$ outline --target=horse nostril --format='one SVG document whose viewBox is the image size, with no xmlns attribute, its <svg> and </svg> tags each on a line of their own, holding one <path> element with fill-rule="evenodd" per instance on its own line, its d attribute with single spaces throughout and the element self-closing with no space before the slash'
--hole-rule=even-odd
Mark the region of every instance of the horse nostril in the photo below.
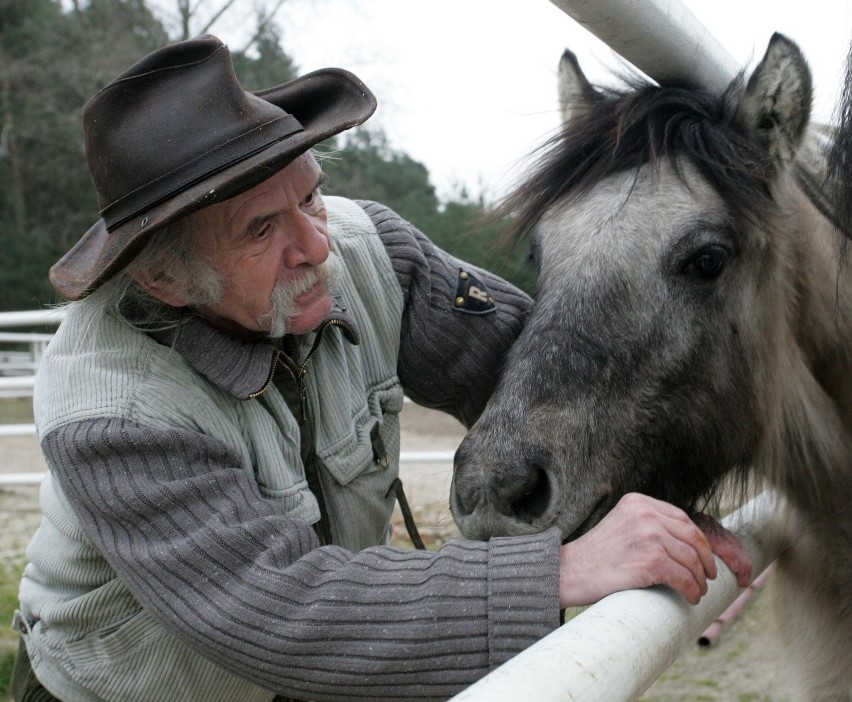
<svg viewBox="0 0 852 702">
<path fill-rule="evenodd" d="M 450 500 L 452 511 L 460 516 L 470 515 L 474 510 L 481 499 L 483 491 L 481 486 L 472 486 L 464 487 L 454 480 L 451 491 Z"/>
<path fill-rule="evenodd" d="M 541 468 L 535 468 L 528 473 L 522 484 L 515 483 L 508 489 L 501 490 L 492 485 L 490 496 L 493 506 L 504 515 L 529 523 L 541 517 L 546 511 L 550 503 L 552 490 L 549 479 L 545 470 Z M 504 484 L 504 488 L 509 487 Z"/>
<path fill-rule="evenodd" d="M 534 470 L 532 481 L 528 484 L 526 492 L 513 502 L 511 506 L 513 513 L 518 519 L 530 523 L 544 514 L 550 502 L 551 494 L 551 486 L 546 472 L 541 468 Z"/>
<path fill-rule="evenodd" d="M 473 441 L 473 430 L 462 442 L 455 456 L 453 479 L 450 494 L 450 504 L 452 512 L 457 521 L 464 520 L 469 516 L 478 514 L 477 519 L 489 523 L 489 530 L 496 524 L 509 525 L 513 522 L 532 525 L 546 514 L 555 497 L 556 487 L 548 469 L 554 463 L 549 452 L 541 450 L 534 446 L 526 446 L 519 450 L 506 450 L 498 453 L 493 446 L 483 447 Z"/>
</svg>

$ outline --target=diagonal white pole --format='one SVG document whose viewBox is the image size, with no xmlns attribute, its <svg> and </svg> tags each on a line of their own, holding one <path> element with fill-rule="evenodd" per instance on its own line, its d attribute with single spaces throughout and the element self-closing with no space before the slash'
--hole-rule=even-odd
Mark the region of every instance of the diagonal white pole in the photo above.
<svg viewBox="0 0 852 702">
<path fill-rule="evenodd" d="M 675 82 L 708 89 L 720 93 L 741 68 L 728 52 L 680 0 L 550 0 L 558 7 L 629 62 L 659 83 Z"/>
</svg>

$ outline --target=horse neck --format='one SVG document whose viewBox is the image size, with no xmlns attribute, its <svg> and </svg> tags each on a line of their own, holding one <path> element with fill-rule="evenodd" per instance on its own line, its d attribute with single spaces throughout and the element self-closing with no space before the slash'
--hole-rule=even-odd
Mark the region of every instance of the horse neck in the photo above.
<svg viewBox="0 0 852 702">
<path fill-rule="evenodd" d="M 834 225 L 830 215 L 830 204 L 822 195 L 824 191 L 807 186 L 818 182 L 820 162 L 809 148 L 800 158 L 799 165 L 803 167 L 790 182 L 789 201 L 793 205 L 786 211 L 792 215 L 784 218 L 783 235 L 793 239 L 792 254 L 794 260 L 789 265 L 789 275 L 795 286 L 795 304 L 791 322 L 796 330 L 796 343 L 803 350 L 809 370 L 839 407 L 846 427 L 852 433 L 852 316 L 852 288 L 849 284 L 850 272 L 846 257 L 847 238 Z"/>
<path fill-rule="evenodd" d="M 796 240 L 792 251 L 797 273 L 793 276 L 796 302 L 791 311 L 796 341 L 783 350 L 784 386 L 781 410 L 775 436 L 769 438 L 772 448 L 768 453 L 770 478 L 795 503 L 808 514 L 846 510 L 852 495 L 852 304 L 846 262 L 841 253 L 845 238 L 801 188 L 795 186 L 791 188 L 795 215 L 785 220 L 785 230 Z"/>
</svg>

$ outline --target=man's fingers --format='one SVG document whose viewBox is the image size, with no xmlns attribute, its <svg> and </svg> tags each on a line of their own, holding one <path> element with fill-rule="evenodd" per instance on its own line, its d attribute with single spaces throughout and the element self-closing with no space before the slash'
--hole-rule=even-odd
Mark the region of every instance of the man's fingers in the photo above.
<svg viewBox="0 0 852 702">
<path fill-rule="evenodd" d="M 635 493 L 624 496 L 603 520 L 585 535 L 563 546 L 563 564 L 560 575 L 560 603 L 587 604 L 615 591 L 658 584 L 663 584 L 673 588 L 692 604 L 696 604 L 707 591 L 707 581 L 718 576 L 714 552 L 737 574 L 738 582 L 743 583 L 751 567 L 748 553 L 735 537 L 713 520 L 700 514 L 695 522 L 682 510 L 668 503 Z"/>
<path fill-rule="evenodd" d="M 684 583 L 680 591 L 689 604 L 695 605 L 699 603 L 701 598 L 707 592 L 706 581 L 703 582 L 703 586 L 698 583 L 692 578 L 683 581 Z M 676 585 L 672 586 L 677 589 Z"/>
<path fill-rule="evenodd" d="M 722 559 L 725 564 L 736 576 L 739 587 L 746 587 L 751 583 L 752 569 L 752 564 L 750 555 L 743 545 L 734 537 L 734 539 L 723 538 L 719 539 L 711 539 L 711 545 L 714 552 Z"/>
<path fill-rule="evenodd" d="M 735 574 L 739 587 L 746 587 L 750 584 L 752 575 L 752 563 L 750 554 L 743 544 L 734 534 L 708 515 L 698 514 L 692 518 L 707 537 L 713 552 L 720 557 L 728 568 Z"/>
<path fill-rule="evenodd" d="M 705 594 L 707 590 L 707 580 L 715 578 L 717 574 L 715 563 L 712 552 L 706 540 L 699 530 L 693 524 L 685 525 L 679 522 L 673 525 L 667 525 L 670 537 L 664 544 L 668 558 L 672 563 L 672 571 L 678 573 L 682 583 L 687 574 L 692 586 L 675 587 L 686 596 L 694 592 L 700 596 Z M 690 602 L 694 603 L 692 599 L 686 597 Z"/>
<path fill-rule="evenodd" d="M 672 535 L 692 550 L 699 561 L 702 571 L 708 578 L 713 579 L 717 576 L 717 570 L 711 544 L 703 532 L 691 521 L 684 523 L 678 521 L 671 529 Z"/>
<path fill-rule="evenodd" d="M 689 603 L 694 605 L 698 603 L 707 590 L 707 584 L 706 579 L 702 576 L 697 577 L 694 571 L 688 567 L 674 561 L 672 561 L 669 567 L 664 571 L 662 584 L 666 585 L 670 587 L 681 594 Z"/>
</svg>

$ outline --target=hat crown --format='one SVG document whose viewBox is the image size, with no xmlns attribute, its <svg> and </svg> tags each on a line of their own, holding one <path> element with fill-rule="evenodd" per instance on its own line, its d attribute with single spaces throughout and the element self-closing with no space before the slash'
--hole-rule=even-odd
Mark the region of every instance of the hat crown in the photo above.
<svg viewBox="0 0 852 702">
<path fill-rule="evenodd" d="M 207 35 L 192 41 L 169 45 L 142 59 L 108 85 L 87 104 L 83 114 L 85 149 L 91 177 L 97 192 L 101 214 L 109 229 L 143 212 L 161 200 L 239 159 L 299 129 L 298 123 L 281 108 L 243 90 L 236 77 L 230 53 L 220 39 Z"/>
</svg>

